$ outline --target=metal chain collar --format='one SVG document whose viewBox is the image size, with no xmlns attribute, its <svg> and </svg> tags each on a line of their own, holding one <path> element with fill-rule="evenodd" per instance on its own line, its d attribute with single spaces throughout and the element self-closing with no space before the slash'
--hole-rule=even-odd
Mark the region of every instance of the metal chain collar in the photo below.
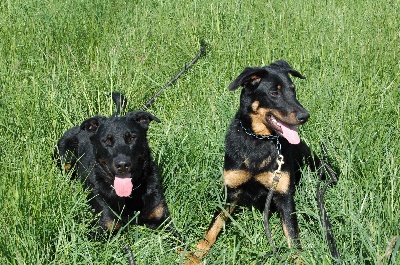
<svg viewBox="0 0 400 265">
<path fill-rule="evenodd" d="M 263 140 L 275 140 L 276 142 L 276 147 L 278 155 L 278 158 L 281 154 L 281 144 L 279 140 L 279 136 L 277 135 L 258 135 L 249 130 L 244 127 L 240 119 L 239 121 L 241 126 L 244 132 L 248 135 L 255 137 L 256 139 Z"/>
<path fill-rule="evenodd" d="M 241 126 L 245 133 L 256 138 L 256 139 L 265 140 L 275 140 L 276 142 L 276 147 L 278 156 L 276 161 L 278 165 L 278 167 L 274 172 L 274 176 L 272 185 L 271 190 L 275 190 L 282 175 L 281 168 L 284 163 L 284 158 L 282 154 L 281 153 L 281 144 L 279 140 L 279 136 L 277 135 L 258 135 L 249 130 L 246 129 L 243 125 L 240 119 L 239 121 Z"/>
</svg>

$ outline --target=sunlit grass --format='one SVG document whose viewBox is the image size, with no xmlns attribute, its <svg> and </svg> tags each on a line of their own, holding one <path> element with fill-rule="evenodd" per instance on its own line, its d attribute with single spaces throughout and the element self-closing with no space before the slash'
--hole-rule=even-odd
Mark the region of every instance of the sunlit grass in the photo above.
<svg viewBox="0 0 400 265">
<path fill-rule="evenodd" d="M 174 75 L 199 51 L 201 39 L 208 43 L 207 55 L 159 97 L 149 110 L 163 121 L 150 125 L 149 138 L 155 159 L 160 165 L 167 199 L 174 223 L 185 239 L 187 249 L 193 247 L 206 230 L 215 209 L 223 203 L 222 168 L 226 128 L 238 107 L 239 91 L 229 92 L 227 86 L 246 66 L 265 65 L 279 59 L 285 59 L 305 76 L 307 80 L 296 80 L 300 102 L 311 112 L 311 120 L 300 129 L 301 137 L 318 153 L 322 140 L 328 148 L 335 167 L 341 171 L 338 186 L 327 190 L 326 203 L 342 259 L 345 264 L 376 264 L 384 254 L 390 240 L 399 233 L 399 215 L 400 77 L 400 44 L 399 2 L 327 1 L 311 4 L 307 1 L 185 1 L 54 1 L 0 1 L 0 203 L 0 264 L 128 264 L 128 258 L 123 246 L 130 245 L 139 264 L 180 264 L 181 257 L 170 243 L 168 233 L 137 227 L 102 242 L 92 242 L 87 237 L 91 213 L 86 202 L 86 193 L 78 182 L 70 182 L 69 177 L 60 173 L 51 158 L 55 143 L 65 130 L 94 114 L 111 115 L 113 107 L 108 95 L 113 91 L 121 91 L 129 98 L 129 110 L 137 109 Z M 255 264 L 269 248 L 262 226 L 262 214 L 255 209 L 239 208 L 233 222 L 229 223 L 206 259 L 207 264 Z M 301 254 L 305 264 L 332 264 L 319 220 L 315 199 L 316 176 L 304 168 L 304 175 L 296 194 L 303 250 Z M 274 214 L 271 223 L 274 240 L 279 247 L 287 247 L 278 219 Z M 400 263 L 399 248 L 393 247 L 392 264 Z M 276 264 L 272 256 L 266 263 Z"/>
</svg>

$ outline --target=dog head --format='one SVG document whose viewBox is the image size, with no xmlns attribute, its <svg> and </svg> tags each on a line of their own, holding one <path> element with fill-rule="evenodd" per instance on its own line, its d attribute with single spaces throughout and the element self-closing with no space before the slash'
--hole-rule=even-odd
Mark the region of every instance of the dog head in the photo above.
<svg viewBox="0 0 400 265">
<path fill-rule="evenodd" d="M 121 117 L 112 117 L 100 120 L 95 118 L 91 118 L 87 120 L 81 125 L 81 129 L 86 130 L 93 133 L 90 138 L 93 148 L 94 157 L 108 179 L 112 179 L 114 188 L 117 195 L 121 197 L 125 197 L 130 196 L 133 187 L 132 182 L 140 178 L 143 167 L 145 161 L 145 157 L 149 155 L 147 139 L 146 139 L 148 127 L 151 121 L 155 121 L 160 122 L 158 118 L 149 113 L 142 111 L 133 111 Z"/>
<path fill-rule="evenodd" d="M 247 67 L 229 86 L 229 90 L 236 90 L 239 86 L 243 87 L 241 96 L 240 117 L 241 121 L 252 129 L 255 134 L 269 135 L 275 132 L 279 135 L 285 137 L 291 144 L 298 144 L 300 141 L 297 131 L 297 126 L 306 122 L 310 116 L 306 109 L 300 104 L 296 98 L 296 91 L 295 86 L 289 75 L 304 79 L 306 78 L 291 67 L 286 61 L 281 60 L 264 67 Z"/>
</svg>

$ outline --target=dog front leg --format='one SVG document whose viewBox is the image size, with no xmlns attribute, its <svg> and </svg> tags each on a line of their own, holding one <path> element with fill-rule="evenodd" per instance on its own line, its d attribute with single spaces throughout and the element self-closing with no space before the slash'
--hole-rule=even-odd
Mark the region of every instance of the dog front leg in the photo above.
<svg viewBox="0 0 400 265">
<path fill-rule="evenodd" d="M 217 211 L 214 216 L 205 235 L 205 238 L 199 242 L 197 246 L 195 255 L 200 259 L 207 254 L 212 245 L 214 244 L 223 227 L 225 222 L 228 220 L 228 216 L 232 214 L 240 197 L 241 191 L 237 189 L 233 189 L 226 186 L 228 195 L 225 205 L 224 210 Z"/>
<path fill-rule="evenodd" d="M 167 218 L 169 218 L 170 214 L 163 195 L 160 190 L 156 190 L 148 193 L 143 196 L 143 200 L 144 204 L 143 209 L 139 217 L 139 223 L 144 223 L 148 228 L 155 229 L 165 222 Z"/>
<path fill-rule="evenodd" d="M 293 196 L 290 194 L 275 194 L 273 199 L 277 207 L 279 212 L 283 230 L 289 247 L 294 247 L 301 248 L 299 238 L 299 231 L 297 217 L 295 213 L 295 204 Z"/>
<path fill-rule="evenodd" d="M 92 226 L 95 226 L 98 221 L 98 229 L 92 235 L 95 237 L 106 232 L 113 233 L 117 232 L 122 226 L 118 219 L 115 215 L 110 207 L 103 199 L 98 196 L 94 196 L 94 193 L 92 193 L 88 196 L 91 197 L 90 202 L 94 214 L 100 218 L 94 222 L 93 220 Z"/>
</svg>

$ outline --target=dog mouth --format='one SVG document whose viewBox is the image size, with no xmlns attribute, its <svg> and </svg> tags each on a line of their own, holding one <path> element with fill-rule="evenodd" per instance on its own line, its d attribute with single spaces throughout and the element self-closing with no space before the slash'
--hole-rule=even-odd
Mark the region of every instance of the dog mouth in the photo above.
<svg viewBox="0 0 400 265">
<path fill-rule="evenodd" d="M 287 124 L 279 120 L 274 116 L 270 114 L 266 116 L 266 120 L 269 125 L 281 136 L 288 140 L 289 143 L 294 144 L 298 144 L 300 143 L 300 139 L 297 126 Z"/>
<path fill-rule="evenodd" d="M 118 197 L 128 197 L 131 195 L 133 188 L 132 180 L 131 175 L 130 173 L 122 173 L 124 174 L 119 174 L 115 175 L 114 181 L 114 185 L 113 186 Z"/>
<path fill-rule="evenodd" d="M 114 173 L 114 172 L 108 165 L 105 160 L 100 160 L 99 163 L 100 167 L 104 170 L 106 176 L 107 176 L 108 180 L 113 181 L 113 185 L 111 185 L 111 186 L 119 197 L 129 197 L 131 194 L 133 190 L 132 177 L 131 173 L 127 172 L 124 173 L 120 172 Z"/>
</svg>

